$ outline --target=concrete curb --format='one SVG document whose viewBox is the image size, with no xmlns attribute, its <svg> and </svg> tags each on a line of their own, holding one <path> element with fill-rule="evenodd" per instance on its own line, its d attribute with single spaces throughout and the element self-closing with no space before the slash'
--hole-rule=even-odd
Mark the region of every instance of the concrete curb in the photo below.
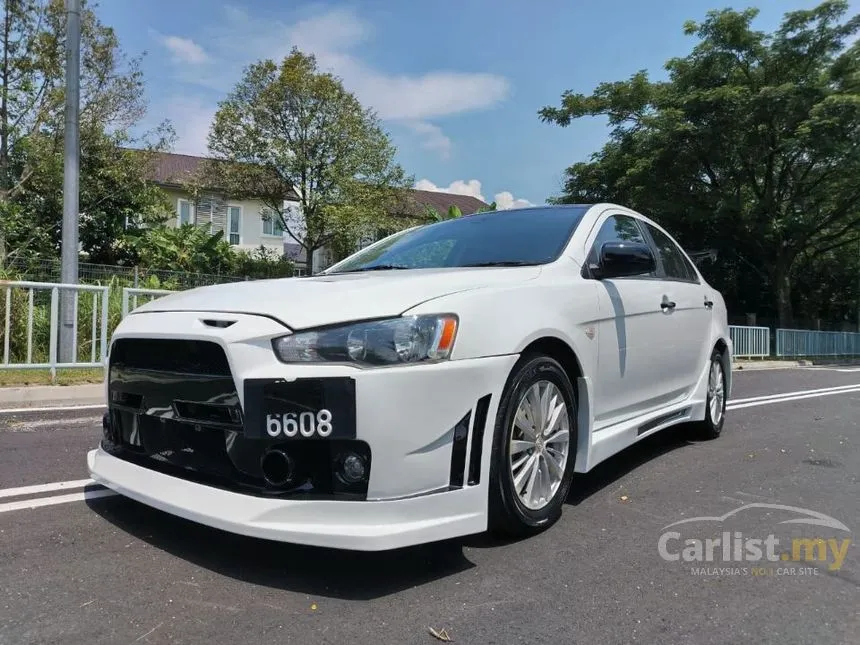
<svg viewBox="0 0 860 645">
<path fill-rule="evenodd" d="M 0 410 L 7 408 L 41 407 L 60 406 L 91 405 L 104 403 L 104 386 L 100 383 L 92 384 L 61 386 L 29 386 L 0 388 Z"/>
<path fill-rule="evenodd" d="M 809 367 L 840 366 L 856 366 L 860 365 L 860 359 L 848 358 L 823 358 L 819 359 L 779 360 L 753 360 L 747 359 L 735 360 L 732 367 L 737 370 L 785 369 L 786 368 Z"/>
<path fill-rule="evenodd" d="M 801 360 L 792 361 L 746 360 L 735 360 L 733 364 L 733 369 L 741 371 L 754 370 L 779 369 L 802 367 L 812 365 L 811 361 Z"/>
</svg>

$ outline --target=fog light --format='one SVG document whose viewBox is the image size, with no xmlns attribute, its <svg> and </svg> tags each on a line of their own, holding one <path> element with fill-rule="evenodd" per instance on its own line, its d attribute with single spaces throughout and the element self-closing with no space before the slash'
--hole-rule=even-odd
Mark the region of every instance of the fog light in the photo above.
<svg viewBox="0 0 860 645">
<path fill-rule="evenodd" d="M 342 466 L 342 475 L 344 480 L 349 483 L 356 483 L 362 481 L 366 475 L 366 467 L 364 459 L 355 453 L 350 453 L 343 459 Z"/>
</svg>

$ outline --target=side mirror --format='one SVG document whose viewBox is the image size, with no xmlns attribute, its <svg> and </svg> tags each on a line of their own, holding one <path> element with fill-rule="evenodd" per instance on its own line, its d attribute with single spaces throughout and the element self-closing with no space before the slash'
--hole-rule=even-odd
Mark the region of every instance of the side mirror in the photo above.
<svg viewBox="0 0 860 645">
<path fill-rule="evenodd" d="M 614 241 L 604 243 L 601 248 L 597 272 L 597 279 L 607 279 L 648 274 L 656 270 L 656 262 L 650 247 L 642 243 Z"/>
</svg>

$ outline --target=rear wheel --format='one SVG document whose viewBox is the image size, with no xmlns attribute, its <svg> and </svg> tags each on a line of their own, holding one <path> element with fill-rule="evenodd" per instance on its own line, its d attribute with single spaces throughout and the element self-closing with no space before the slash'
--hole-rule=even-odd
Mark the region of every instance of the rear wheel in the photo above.
<svg viewBox="0 0 860 645">
<path fill-rule="evenodd" d="M 557 361 L 546 355 L 533 354 L 523 356 L 515 367 L 503 393 L 495 425 L 490 483 L 490 529 L 497 533 L 518 536 L 526 536 L 546 529 L 558 520 L 571 483 L 575 458 L 576 436 L 576 399 L 570 379 Z"/>
<path fill-rule="evenodd" d="M 725 419 L 726 401 L 726 384 L 725 371 L 722 354 L 717 348 L 713 350 L 710 361 L 707 396 L 705 410 L 705 419 L 697 424 L 698 433 L 705 439 L 714 439 L 720 436 Z"/>
</svg>

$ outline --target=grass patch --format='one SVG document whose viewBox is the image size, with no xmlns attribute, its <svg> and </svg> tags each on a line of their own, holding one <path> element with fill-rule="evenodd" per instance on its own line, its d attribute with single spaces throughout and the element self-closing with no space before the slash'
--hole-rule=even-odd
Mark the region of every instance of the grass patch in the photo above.
<svg viewBox="0 0 860 645">
<path fill-rule="evenodd" d="M 0 370 L 0 387 L 11 387 L 33 385 L 72 385 L 94 383 L 102 383 L 104 378 L 104 370 L 100 368 L 77 369 L 73 368 L 58 368 L 56 375 L 56 380 L 52 382 L 50 370 L 34 369 L 29 370 L 19 369 Z"/>
</svg>

